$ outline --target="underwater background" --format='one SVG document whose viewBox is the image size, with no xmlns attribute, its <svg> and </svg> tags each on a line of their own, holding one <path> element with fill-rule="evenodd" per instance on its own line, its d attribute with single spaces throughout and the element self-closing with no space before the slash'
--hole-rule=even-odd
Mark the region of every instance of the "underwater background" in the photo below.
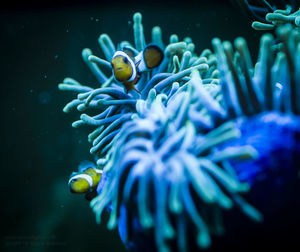
<svg viewBox="0 0 300 252">
<path fill-rule="evenodd" d="M 92 211 L 83 196 L 71 194 L 67 185 L 69 176 L 76 168 L 81 161 L 89 157 L 88 129 L 73 129 L 70 124 L 78 118 L 74 112 L 66 115 L 61 111 L 67 101 L 72 99 L 72 94 L 62 94 L 56 86 L 68 75 L 83 83 L 94 84 L 95 80 L 80 57 L 82 49 L 89 46 L 96 55 L 103 55 L 96 40 L 101 33 L 108 33 L 113 41 L 133 40 L 132 27 L 132 17 L 135 12 L 142 12 L 145 35 L 149 42 L 151 27 L 158 25 L 162 28 L 164 41 L 168 41 L 170 35 L 176 33 L 181 38 L 188 36 L 192 38 L 198 54 L 205 48 L 212 48 L 211 41 L 214 37 L 231 41 L 240 36 L 246 39 L 253 58 L 257 57 L 259 41 L 262 33 L 251 28 L 251 20 L 238 8 L 228 1 L 75 1 L 45 2 L 8 3 L 1 8 L 0 21 L 2 51 L 1 55 L 2 97 L 2 135 L 3 143 L 1 147 L 2 161 L 2 212 L 1 251 L 126 251 L 116 231 L 108 232 L 105 224 L 97 225 Z M 220 243 L 215 250 L 237 247 L 246 249 L 278 247 L 289 248 L 293 246 L 300 248 L 297 238 L 299 234 L 299 191 L 294 190 L 283 195 L 290 195 L 286 203 L 261 225 L 249 225 L 240 233 L 220 239 Z"/>
</svg>

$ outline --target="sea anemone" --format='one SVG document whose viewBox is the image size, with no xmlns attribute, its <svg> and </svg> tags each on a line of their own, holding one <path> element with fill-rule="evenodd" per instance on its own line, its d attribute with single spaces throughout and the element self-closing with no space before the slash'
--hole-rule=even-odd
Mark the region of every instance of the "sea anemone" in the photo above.
<svg viewBox="0 0 300 252">
<path fill-rule="evenodd" d="M 65 79 L 59 89 L 79 92 L 78 97 L 64 107 L 64 111 L 68 112 L 76 107 L 80 112 L 90 108 L 100 113 L 94 116 L 82 114 L 79 121 L 74 122 L 72 126 L 90 125 L 96 128 L 89 136 L 89 140 L 92 144 L 91 153 L 97 157 L 97 165 L 103 168 L 103 174 L 97 189 L 98 195 L 90 202 L 99 224 L 103 210 L 110 210 L 109 229 L 118 226 L 121 239 L 129 249 L 140 251 L 188 251 L 198 248 L 208 248 L 211 244 L 211 236 L 223 234 L 225 228 L 222 219 L 222 212 L 237 208 L 252 220 L 259 222 L 263 220 L 263 212 L 270 211 L 261 207 L 259 200 L 255 196 L 257 186 L 265 185 L 277 187 L 279 178 L 283 181 L 281 186 L 297 179 L 299 166 L 300 106 L 300 53 L 299 30 L 291 25 L 278 27 L 277 34 L 282 46 L 274 50 L 273 45 L 274 39 L 272 34 L 262 35 L 257 63 L 253 67 L 246 41 L 242 38 L 237 38 L 234 43 L 235 51 L 229 41 L 222 42 L 216 38 L 212 41 L 215 54 L 207 48 L 198 57 L 194 50 L 195 46 L 189 37 L 180 42 L 175 34 L 170 37 L 170 44 L 165 47 L 162 41 L 161 30 L 158 26 L 152 29 L 152 42 L 164 50 L 165 58 L 159 67 L 143 74 L 136 86 L 140 94 L 132 90 L 127 94 L 122 85 L 115 82 L 113 76 L 107 78 L 97 65 L 110 69 L 110 60 L 116 50 L 108 35 L 100 35 L 99 42 L 107 60 L 93 56 L 90 49 L 84 49 L 82 56 L 100 83 L 100 87 L 95 89 L 84 86 L 69 78 Z M 133 18 L 135 48 L 127 41 L 120 42 L 139 52 L 145 47 L 141 14 L 136 13 Z M 265 192 L 266 197 L 273 192 L 270 190 Z M 247 203 L 247 198 L 252 198 L 252 204 Z"/>
</svg>

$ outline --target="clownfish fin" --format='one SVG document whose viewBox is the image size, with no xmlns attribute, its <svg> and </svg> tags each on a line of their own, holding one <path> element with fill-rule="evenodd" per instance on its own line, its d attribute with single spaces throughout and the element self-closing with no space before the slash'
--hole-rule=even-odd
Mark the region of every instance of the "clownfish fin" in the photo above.
<svg viewBox="0 0 300 252">
<path fill-rule="evenodd" d="M 124 46 L 122 49 L 123 52 L 126 53 L 134 62 L 135 55 L 136 57 L 136 52 L 130 47 Z"/>
<path fill-rule="evenodd" d="M 151 69 L 156 67 L 160 65 L 164 57 L 164 54 L 161 48 L 155 45 L 151 45 L 151 44 L 144 49 L 143 53 L 143 57 L 145 64 L 148 69 Z"/>
<path fill-rule="evenodd" d="M 134 86 L 137 81 L 138 80 L 135 80 L 132 82 L 123 83 L 126 90 L 127 95 L 130 90 L 135 90 L 137 93 L 142 94 L 134 87 L 136 86 Z"/>
<path fill-rule="evenodd" d="M 96 190 L 93 190 L 89 191 L 89 192 L 85 194 L 85 199 L 89 201 L 90 201 L 95 198 L 98 194 Z"/>
<path fill-rule="evenodd" d="M 141 94 L 135 87 L 131 88 L 137 92 L 137 93 Z"/>
</svg>

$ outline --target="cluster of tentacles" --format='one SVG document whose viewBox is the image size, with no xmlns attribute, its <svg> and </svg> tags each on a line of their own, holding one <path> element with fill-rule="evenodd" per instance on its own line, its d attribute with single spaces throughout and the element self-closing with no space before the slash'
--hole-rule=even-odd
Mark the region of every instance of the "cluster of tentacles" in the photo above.
<svg viewBox="0 0 300 252">
<path fill-rule="evenodd" d="M 268 1 L 264 0 L 232 0 L 242 8 L 247 13 L 248 13 L 251 18 L 255 20 L 252 24 L 252 27 L 257 30 L 271 30 L 281 25 L 289 23 L 296 27 L 300 27 L 300 18 L 299 1 L 295 0 L 290 0 L 286 1 L 282 0 L 277 1 L 273 0 Z"/>
<path fill-rule="evenodd" d="M 271 30 L 283 24 L 290 23 L 294 26 L 299 28 L 300 26 L 300 9 L 294 12 L 292 12 L 292 7 L 288 5 L 287 5 L 285 10 L 274 10 L 273 12 L 266 14 L 265 18 L 267 22 L 266 23 L 258 21 L 253 22 L 252 27 L 257 30 Z"/>
<path fill-rule="evenodd" d="M 154 27 L 152 31 L 152 42 L 164 49 L 165 59 L 158 68 L 142 74 L 137 86 L 141 94 L 132 91 L 127 94 L 121 84 L 115 82 L 112 76 L 108 77 L 98 66 L 110 69 L 110 60 L 116 50 L 115 46 L 107 35 L 100 35 L 99 42 L 107 60 L 94 56 L 89 49 L 83 49 L 83 57 L 101 85 L 96 89 L 81 85 L 73 79 L 68 78 L 58 87 L 62 90 L 70 90 L 79 93 L 76 99 L 65 106 L 64 111 L 68 112 L 75 108 L 80 111 L 91 109 L 99 113 L 93 117 L 82 113 L 79 121 L 73 122 L 73 127 L 84 125 L 95 126 L 95 130 L 89 135 L 89 140 L 92 144 L 91 153 L 97 156 L 97 165 L 103 169 L 103 174 L 97 190 L 98 196 L 90 202 L 99 223 L 103 210 L 110 210 L 109 229 L 118 226 L 120 235 L 126 246 L 132 250 L 156 251 L 186 251 L 211 246 L 211 235 L 218 235 L 223 233 L 222 213 L 233 208 L 239 208 L 241 213 L 258 222 L 263 220 L 262 210 L 257 206 L 252 206 L 245 200 L 257 183 L 280 176 L 287 182 L 297 179 L 299 159 L 296 153 L 300 153 L 300 100 L 296 98 L 300 96 L 300 31 L 289 25 L 278 27 L 277 36 L 282 44 L 281 50 L 274 50 L 273 45 L 274 38 L 270 33 L 262 36 L 257 64 L 253 65 L 245 40 L 241 38 L 236 39 L 233 46 L 229 41 L 221 42 L 218 38 L 212 41 L 214 53 L 207 48 L 198 57 L 194 51 L 195 46 L 189 37 L 180 42 L 176 34 L 170 37 L 170 44 L 164 47 L 160 27 Z M 135 47 L 126 41 L 120 42 L 139 52 L 146 46 L 141 20 L 141 16 L 138 12 L 133 19 Z M 283 170 L 280 162 L 285 163 L 289 168 Z M 284 134 L 286 141 L 281 140 Z"/>
</svg>

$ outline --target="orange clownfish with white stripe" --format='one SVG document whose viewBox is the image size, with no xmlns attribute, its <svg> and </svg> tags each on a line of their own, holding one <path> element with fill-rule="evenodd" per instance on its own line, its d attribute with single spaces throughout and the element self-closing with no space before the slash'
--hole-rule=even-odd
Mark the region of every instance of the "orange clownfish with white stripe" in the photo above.
<svg viewBox="0 0 300 252">
<path fill-rule="evenodd" d="M 112 58 L 111 62 L 113 73 L 115 80 L 122 83 L 126 89 L 128 94 L 129 90 L 134 90 L 140 93 L 134 86 L 140 78 L 141 73 L 148 71 L 160 65 L 164 57 L 164 53 L 158 46 L 154 45 L 149 45 L 141 52 L 135 56 L 133 51 L 126 47 L 121 51 L 116 51 Z"/>
<path fill-rule="evenodd" d="M 79 167 L 79 172 L 74 172 L 72 173 L 68 182 L 68 185 L 72 193 L 80 194 L 81 193 L 88 193 L 94 191 L 97 187 L 100 181 L 102 173 L 102 170 L 96 168 L 94 164 L 91 162 L 83 162 Z"/>
</svg>

